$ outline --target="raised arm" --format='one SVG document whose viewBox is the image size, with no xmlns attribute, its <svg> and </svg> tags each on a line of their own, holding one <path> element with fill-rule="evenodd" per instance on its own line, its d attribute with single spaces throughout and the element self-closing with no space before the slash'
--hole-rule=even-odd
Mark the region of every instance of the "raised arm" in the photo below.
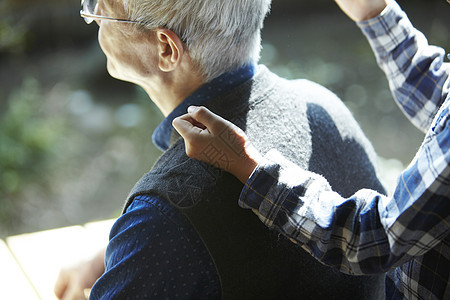
<svg viewBox="0 0 450 300">
<path fill-rule="evenodd" d="M 425 133 L 430 126 L 436 113 L 447 95 L 450 83 L 448 77 L 450 66 L 444 63 L 445 51 L 440 48 L 428 45 L 428 41 L 423 34 L 415 29 L 405 14 L 394 0 L 335 0 L 344 13 L 357 23 L 367 38 L 374 52 L 380 67 L 385 73 L 389 82 L 392 93 L 396 102 L 405 114 L 415 126 Z"/>
<path fill-rule="evenodd" d="M 407 16 L 395 1 L 389 0 L 388 5 L 379 16 L 367 20 L 359 19 L 357 24 L 368 40 L 375 54 L 378 64 L 385 74 L 389 82 L 390 88 L 396 102 L 403 112 L 415 126 L 426 134 L 437 112 L 446 98 L 450 87 L 449 75 L 450 71 L 450 64 L 444 63 L 445 51 L 441 48 L 429 45 L 425 36 L 413 27 Z M 361 1 L 338 0 L 337 3 L 350 2 L 355 3 Z"/>
</svg>

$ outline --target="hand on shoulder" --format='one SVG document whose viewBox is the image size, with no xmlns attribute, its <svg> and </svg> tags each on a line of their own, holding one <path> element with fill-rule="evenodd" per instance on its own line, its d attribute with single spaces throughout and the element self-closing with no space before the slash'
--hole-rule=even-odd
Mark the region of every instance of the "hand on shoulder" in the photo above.
<svg viewBox="0 0 450 300">
<path fill-rule="evenodd" d="M 184 139 L 186 148 L 186 154 L 191 158 L 199 160 L 213 165 L 236 176 L 241 182 L 245 183 L 257 165 L 261 158 L 259 153 L 250 143 L 245 133 L 239 128 L 230 122 L 213 113 L 205 107 L 198 107 L 192 106 L 188 108 L 188 113 L 173 120 L 174 127 Z"/>
</svg>

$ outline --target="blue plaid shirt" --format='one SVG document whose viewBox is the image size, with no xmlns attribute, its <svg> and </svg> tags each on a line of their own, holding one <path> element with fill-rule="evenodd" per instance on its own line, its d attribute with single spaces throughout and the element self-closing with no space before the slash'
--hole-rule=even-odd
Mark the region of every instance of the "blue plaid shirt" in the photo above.
<svg viewBox="0 0 450 300">
<path fill-rule="evenodd" d="M 386 299 L 450 299 L 449 283 L 450 259 L 450 159 L 449 80 L 450 68 L 449 63 L 443 63 L 445 53 L 443 49 L 428 45 L 424 36 L 413 27 L 406 15 L 393 0 L 380 16 L 358 24 L 370 42 L 380 66 L 387 75 L 395 100 L 411 122 L 427 134 L 416 156 L 407 169 L 400 175 L 396 189 L 391 198 L 369 190 L 361 190 L 346 200 L 333 191 L 327 181 L 321 176 L 301 169 L 285 159 L 276 151 L 270 151 L 249 179 L 242 192 L 239 203 L 242 207 L 252 209 L 266 225 L 279 231 L 301 246 L 319 260 L 348 274 L 370 274 L 388 272 L 386 278 Z"/>
</svg>

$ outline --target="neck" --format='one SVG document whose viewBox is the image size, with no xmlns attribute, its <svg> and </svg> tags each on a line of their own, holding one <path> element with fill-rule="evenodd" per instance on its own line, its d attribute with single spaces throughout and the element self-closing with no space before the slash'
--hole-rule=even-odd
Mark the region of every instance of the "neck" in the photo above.
<svg viewBox="0 0 450 300">
<path fill-rule="evenodd" d="M 150 98 L 160 110 L 166 118 L 184 99 L 201 87 L 204 83 L 204 80 L 194 72 L 183 72 L 182 74 L 174 73 L 165 73 L 150 80 L 143 81 L 138 83 L 146 92 Z"/>
</svg>

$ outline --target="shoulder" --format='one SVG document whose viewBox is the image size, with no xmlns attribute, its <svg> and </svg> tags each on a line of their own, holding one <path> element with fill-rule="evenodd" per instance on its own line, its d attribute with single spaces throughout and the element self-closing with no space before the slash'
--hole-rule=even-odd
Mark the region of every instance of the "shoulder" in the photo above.
<svg viewBox="0 0 450 300">
<path fill-rule="evenodd" d="M 131 203 L 131 200 L 138 195 L 147 194 L 156 195 L 159 199 L 163 199 L 178 208 L 185 208 L 194 206 L 211 193 L 215 185 L 216 178 L 215 169 L 204 163 L 188 158 L 185 153 L 184 142 L 180 137 L 171 146 L 157 161 L 151 170 L 139 180 L 131 192 L 126 205 L 126 210 Z"/>
<path fill-rule="evenodd" d="M 264 67 L 261 72 L 270 84 L 266 84 L 264 87 L 266 91 L 266 97 L 278 102 L 293 104 L 314 104 L 322 106 L 326 110 L 336 114 L 338 113 L 351 114 L 341 99 L 332 91 L 320 84 L 304 78 L 294 79 L 288 79 L 280 77 Z"/>
<path fill-rule="evenodd" d="M 273 91 L 269 98 L 275 101 L 278 106 L 295 114 L 304 112 L 309 122 L 309 126 L 330 126 L 337 127 L 341 134 L 348 135 L 364 136 L 359 125 L 356 121 L 352 113 L 338 95 L 320 84 L 307 79 L 297 79 L 291 80 L 282 78 L 272 73 L 277 79 L 277 84 L 273 86 Z"/>
<path fill-rule="evenodd" d="M 322 94 L 328 97 L 339 99 L 336 95 L 324 86 L 310 80 L 302 78 L 296 79 L 288 79 L 281 77 L 274 73 L 265 66 L 259 64 L 257 73 L 253 80 L 257 85 L 264 89 L 274 88 L 279 89 L 292 88 L 301 90 L 302 94 L 308 95 L 309 94 L 313 95 Z M 257 83 L 261 82 L 261 84 Z"/>
<path fill-rule="evenodd" d="M 307 79 L 298 79 L 294 80 L 286 80 L 286 87 L 290 89 L 294 89 L 298 94 L 302 96 L 303 101 L 310 103 L 314 103 L 323 106 L 328 110 L 336 109 L 343 110 L 346 112 L 349 110 L 347 108 L 340 98 L 333 92 L 320 84 Z"/>
</svg>

